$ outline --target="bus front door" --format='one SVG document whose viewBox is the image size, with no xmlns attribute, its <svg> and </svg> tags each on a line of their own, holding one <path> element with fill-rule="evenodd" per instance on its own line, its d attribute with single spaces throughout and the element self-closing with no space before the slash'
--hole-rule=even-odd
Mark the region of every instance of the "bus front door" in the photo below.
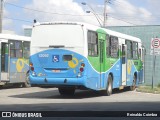
<svg viewBox="0 0 160 120">
<path fill-rule="evenodd" d="M 127 78 L 126 74 L 127 76 L 127 63 L 126 65 L 127 61 L 127 46 L 124 44 L 122 44 L 122 86 L 125 86 L 126 84 Z"/>
<path fill-rule="evenodd" d="M 1 69 L 0 67 L 1 71 L 0 69 L 1 73 L 0 78 L 2 79 L 0 79 L 2 83 L 3 82 L 8 82 L 9 80 L 9 51 L 8 47 L 9 49 L 9 44 L 6 42 L 1 42 L 1 46 L 0 44 L 1 48 L 1 61 L 0 59 L 1 63 Z"/>
</svg>

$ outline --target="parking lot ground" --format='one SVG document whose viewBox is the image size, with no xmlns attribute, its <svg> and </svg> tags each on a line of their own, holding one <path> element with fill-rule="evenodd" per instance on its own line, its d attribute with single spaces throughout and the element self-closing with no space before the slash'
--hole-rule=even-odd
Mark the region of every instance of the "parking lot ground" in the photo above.
<svg viewBox="0 0 160 120">
<path fill-rule="evenodd" d="M 77 90 L 74 96 L 61 96 L 59 93 L 57 88 L 44 88 L 33 87 L 29 88 L 19 88 L 1 89 L 0 92 L 0 111 L 4 110 L 23 111 L 23 110 L 30 111 L 160 111 L 160 94 L 142 93 L 134 91 L 129 91 L 125 90 L 121 91 L 114 91 L 112 95 L 110 96 L 103 96 L 94 91 L 86 90 L 85 91 Z"/>
</svg>

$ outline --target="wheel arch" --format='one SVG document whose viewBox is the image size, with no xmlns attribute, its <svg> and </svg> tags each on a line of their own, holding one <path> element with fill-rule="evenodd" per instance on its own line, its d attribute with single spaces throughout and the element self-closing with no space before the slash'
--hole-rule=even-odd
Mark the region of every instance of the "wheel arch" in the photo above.
<svg viewBox="0 0 160 120">
<path fill-rule="evenodd" d="M 108 81 L 108 77 L 111 76 L 112 78 L 112 87 L 113 85 L 114 77 L 112 72 L 110 72 L 107 77 L 106 80 L 106 84 L 105 82 L 107 88 Z"/>
</svg>

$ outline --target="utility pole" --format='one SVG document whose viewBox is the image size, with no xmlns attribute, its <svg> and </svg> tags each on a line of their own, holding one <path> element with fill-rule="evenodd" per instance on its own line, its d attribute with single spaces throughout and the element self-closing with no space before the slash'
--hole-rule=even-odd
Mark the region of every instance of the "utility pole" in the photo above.
<svg viewBox="0 0 160 120">
<path fill-rule="evenodd" d="M 0 33 L 2 33 L 2 24 L 3 12 L 3 0 L 0 0 Z"/>
<path fill-rule="evenodd" d="M 104 0 L 104 20 L 103 25 L 104 29 L 106 26 L 107 14 L 107 3 L 110 3 L 111 0 Z"/>
<path fill-rule="evenodd" d="M 106 3 L 108 0 L 104 0 L 104 19 L 103 26 L 105 29 L 106 21 L 106 6 L 107 8 Z"/>
</svg>

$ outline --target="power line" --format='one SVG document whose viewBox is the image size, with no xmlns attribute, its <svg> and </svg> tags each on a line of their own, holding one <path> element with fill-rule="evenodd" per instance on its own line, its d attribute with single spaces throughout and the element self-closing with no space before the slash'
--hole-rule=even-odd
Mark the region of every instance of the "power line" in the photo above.
<svg viewBox="0 0 160 120">
<path fill-rule="evenodd" d="M 114 19 L 116 19 L 124 22 L 130 24 L 137 26 L 136 24 L 123 20 L 109 15 L 107 15 Z"/>
<path fill-rule="evenodd" d="M 129 24 L 135 25 L 138 26 L 136 24 L 123 20 L 110 15 L 106 15 L 114 19 L 122 21 Z M 100 14 L 96 14 L 99 15 L 102 17 L 104 15 Z M 99 19 L 102 21 L 102 19 L 100 17 Z"/>
<path fill-rule="evenodd" d="M 63 15 L 76 16 L 94 16 L 92 15 L 82 15 L 68 14 L 56 13 L 45 11 L 38 10 L 24 7 L 17 5 L 7 2 L 4 3 L 8 5 L 9 5 L 20 8 L 32 11 L 44 13 L 49 14 Z"/>
<path fill-rule="evenodd" d="M 118 15 L 115 14 L 119 19 L 121 20 L 126 19 L 130 19 L 132 21 L 139 22 L 143 22 L 141 21 L 146 22 L 159 22 L 159 19 L 157 18 L 160 18 L 160 16 L 150 15 L 146 15 L 142 17 L 143 16 L 137 16 L 136 14 L 136 17 L 132 16 L 131 17 L 128 13 L 127 15 L 125 14 L 119 13 L 121 14 L 116 14 Z M 116 0 L 114 0 L 112 4 L 111 2 L 110 4 L 115 5 L 115 4 L 122 8 L 122 7 L 128 10 L 128 9 L 132 11 L 135 11 L 133 12 L 137 14 L 138 10 L 129 8 L 130 7 L 124 6 L 125 5 L 121 2 Z M 109 13 L 109 15 L 114 15 L 113 13 Z"/>
<path fill-rule="evenodd" d="M 34 12 L 41 12 L 41 13 L 45 13 L 45 14 L 56 14 L 56 15 L 70 15 L 70 16 L 87 16 L 88 17 L 88 16 L 93 16 L 93 15 L 74 15 L 74 14 L 61 14 L 61 13 L 46 12 L 46 11 L 36 10 L 36 9 L 31 9 L 31 8 L 22 7 L 22 6 L 16 5 L 17 4 L 9 3 L 9 2 L 5 2 L 5 4 L 10 5 L 15 7 L 22 8 L 22 9 L 30 10 L 30 11 L 34 11 Z M 114 19 L 116 19 L 133 25 L 136 25 L 134 23 L 129 22 L 119 18 L 113 17 L 114 16 L 108 15 L 110 17 Z M 11 18 L 11 19 L 13 19 L 13 20 L 20 20 L 20 21 L 29 22 L 31 23 L 31 21 L 28 21 L 28 20 L 15 19 L 15 18 Z M 100 15 L 103 16 L 103 15 L 100 14 L 96 14 L 96 15 Z M 102 21 L 102 19 L 100 19 Z M 10 19 L 10 18 L 9 18 Z"/>
<path fill-rule="evenodd" d="M 2 18 L 9 19 L 19 21 L 31 23 L 33 23 L 33 22 L 26 20 L 16 18 L 4 17 Z"/>
<path fill-rule="evenodd" d="M 133 10 L 136 14 L 137 12 L 138 11 L 129 7 L 125 6 L 124 5 L 122 2 L 115 0 L 114 1 L 114 3 L 115 3 L 120 7 L 122 7 L 128 10 L 129 8 L 132 12 Z M 110 3 L 113 5 L 114 5 L 116 4 Z"/>
<path fill-rule="evenodd" d="M 128 9 L 135 12 L 136 14 L 139 11 L 135 9 L 132 9 L 132 8 L 128 7 L 127 6 L 124 6 L 124 4 L 121 1 L 114 0 L 114 3 L 111 3 L 112 5 L 115 5 L 115 4 L 118 5 L 119 7 L 122 7 L 125 8 L 125 11 L 127 9 L 128 10 Z M 160 15 L 145 15 L 145 17 L 152 17 L 155 16 L 155 17 L 158 17 L 159 19 Z M 116 3 L 114 4 L 114 3 Z M 127 16 L 128 16 L 128 15 Z"/>
</svg>

